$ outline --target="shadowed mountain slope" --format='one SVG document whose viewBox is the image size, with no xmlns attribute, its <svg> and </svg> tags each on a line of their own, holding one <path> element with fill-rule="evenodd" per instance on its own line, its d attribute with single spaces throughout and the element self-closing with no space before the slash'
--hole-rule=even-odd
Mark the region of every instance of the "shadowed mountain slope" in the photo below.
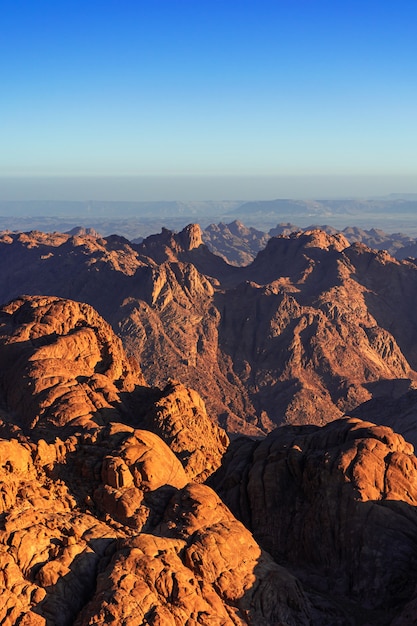
<svg viewBox="0 0 417 626">
<path fill-rule="evenodd" d="M 239 266 L 243 265 L 247 265 L 252 262 L 257 253 L 265 247 L 267 242 L 270 237 L 268 234 L 251 227 L 247 227 L 239 221 L 237 220 L 229 224 L 222 223 L 209 225 L 203 232 L 202 236 L 204 243 L 208 246 L 211 251 L 220 256 L 228 263 Z"/>
<path fill-rule="evenodd" d="M 44 293 L 88 302 L 104 316 L 122 340 L 128 354 L 140 362 L 146 381 L 164 387 L 169 376 L 197 390 L 208 406 L 210 414 L 231 431 L 258 434 L 282 423 L 325 423 L 340 416 L 372 398 L 387 395 L 393 399 L 414 386 L 417 364 L 417 324 L 414 313 L 417 303 L 417 266 L 412 262 L 395 260 L 385 252 L 377 252 L 361 244 L 350 245 L 346 238 L 316 230 L 272 238 L 248 267 L 231 267 L 201 243 L 201 230 L 194 224 L 176 234 L 166 230 L 136 246 L 117 236 L 103 238 L 40 233 L 4 234 L 0 240 L 0 260 L 2 264 L 0 299 L 4 302 L 23 293 Z"/>
</svg>

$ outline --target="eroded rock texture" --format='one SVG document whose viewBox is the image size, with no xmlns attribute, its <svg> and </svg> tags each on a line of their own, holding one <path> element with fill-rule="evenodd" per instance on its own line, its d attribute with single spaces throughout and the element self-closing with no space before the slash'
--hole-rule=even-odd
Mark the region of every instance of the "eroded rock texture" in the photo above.
<svg viewBox="0 0 417 626">
<path fill-rule="evenodd" d="M 357 620 L 365 616 L 369 623 L 388 624 L 401 610 L 402 604 L 412 597 L 417 579 L 417 461 L 411 445 L 390 429 L 354 419 L 336 420 L 321 429 L 315 426 L 285 427 L 277 429 L 261 442 L 253 442 L 243 439 L 234 442 L 225 458 L 223 466 L 212 479 L 211 483 L 238 518 L 253 532 L 256 540 L 279 562 L 284 564 L 305 583 L 342 606 L 349 607 L 349 613 Z"/>
<path fill-rule="evenodd" d="M 118 548 L 111 562 L 99 578 L 96 593 L 77 621 L 77 625 L 122 622 L 128 625 L 147 623 L 158 624 L 272 624 L 276 623 L 307 624 L 316 613 L 295 579 L 260 550 L 249 532 L 236 520 L 211 489 L 202 485 L 190 484 L 186 488 L 176 492 L 165 510 L 162 521 L 155 529 L 153 534 L 143 534 L 118 543 Z"/>
<path fill-rule="evenodd" d="M 8 408 L 18 414 L 22 427 L 37 431 L 43 429 L 50 433 L 53 428 L 66 426 L 95 428 L 123 410 L 121 395 L 133 390 L 135 384 L 144 384 L 139 368 L 126 358 L 121 342 L 93 308 L 88 305 L 52 297 L 38 297 L 19 298 L 0 310 L 0 357 L 1 379 L 5 402 Z"/>
<path fill-rule="evenodd" d="M 25 296 L 0 309 L 0 624 L 6 626 L 88 626 L 111 623 L 129 626 L 160 625 L 338 626 L 364 624 L 375 626 L 415 624 L 417 577 L 417 461 L 411 445 L 389 428 L 352 418 L 333 421 L 323 427 L 307 425 L 279 427 L 263 439 L 238 438 L 228 447 L 228 437 L 208 416 L 203 402 L 197 393 L 172 380 L 162 389 L 146 387 L 138 364 L 128 359 L 112 330 L 90 306 L 50 296 Z"/>
<path fill-rule="evenodd" d="M 198 482 L 202 482 L 220 465 L 222 457 L 228 446 L 229 441 L 224 431 L 208 418 L 204 403 L 198 394 L 194 390 L 184 388 L 180 383 L 171 381 L 164 389 L 160 397 L 156 401 L 144 420 L 144 424 L 159 435 L 180 458 L 189 477 Z"/>
<path fill-rule="evenodd" d="M 0 396 L 1 404 L 0 443 L 0 625 L 65 626 L 113 623 L 130 625 L 161 624 L 281 624 L 340 623 L 337 611 L 331 618 L 290 572 L 270 558 L 209 487 L 189 480 L 194 477 L 201 481 L 218 467 L 227 444 L 227 435 L 211 422 L 198 395 L 172 382 L 163 391 L 145 387 L 138 366 L 127 360 L 118 338 L 90 306 L 53 297 L 21 297 L 0 311 Z"/>
</svg>

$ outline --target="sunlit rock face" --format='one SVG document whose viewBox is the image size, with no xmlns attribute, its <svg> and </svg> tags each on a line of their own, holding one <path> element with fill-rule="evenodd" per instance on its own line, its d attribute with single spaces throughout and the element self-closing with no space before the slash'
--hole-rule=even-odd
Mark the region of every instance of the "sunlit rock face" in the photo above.
<svg viewBox="0 0 417 626">
<path fill-rule="evenodd" d="M 23 427 L 38 431 L 65 426 L 94 428 L 106 422 L 110 415 L 118 413 L 117 405 L 122 409 L 121 395 L 134 389 L 135 384 L 145 384 L 139 367 L 126 358 L 121 342 L 114 334 L 111 328 L 89 305 L 57 298 L 36 296 L 21 298 L 3 307 L 0 312 L 0 342 L 1 348 L 0 363 L 5 401 L 9 409 L 17 413 Z"/>
<path fill-rule="evenodd" d="M 108 566 L 99 577 L 96 592 L 77 620 L 76 625 L 116 622 L 130 624 L 160 623 L 177 625 L 186 623 L 205 624 L 271 624 L 275 623 L 308 624 L 312 617 L 319 619 L 319 615 L 303 593 L 297 581 L 267 555 L 261 551 L 249 532 L 239 523 L 211 490 L 203 485 L 191 484 L 176 493 L 168 503 L 161 521 L 152 534 L 144 533 L 118 543 L 118 548 Z"/>
<path fill-rule="evenodd" d="M 0 420 L 0 595 L 0 623 L 6 625 L 64 626 L 112 623 L 135 625 L 156 624 L 310 624 L 312 619 L 328 625 L 334 623 L 302 588 L 298 580 L 269 556 L 208 486 L 199 484 L 218 467 L 228 443 L 226 434 L 209 419 L 199 395 L 178 383 L 169 382 L 164 390 L 146 388 L 138 365 L 128 360 L 112 330 L 89 305 L 52 297 L 20 297 L 0 310 Z"/>
<path fill-rule="evenodd" d="M 307 425 L 278 427 L 265 438 L 236 438 L 230 445 L 226 434 L 210 417 L 198 393 L 170 379 L 162 389 L 146 386 L 139 365 L 127 357 L 119 339 L 91 306 L 51 296 L 24 296 L 4 305 L 0 313 L 0 625 L 78 626 L 111 623 L 133 625 L 158 624 L 336 626 L 364 623 L 374 626 L 412 624 L 415 617 L 417 573 L 417 463 L 411 444 L 391 429 L 354 418 L 335 420 L 324 426 Z"/>
<path fill-rule="evenodd" d="M 417 462 L 412 445 L 390 429 L 354 419 L 345 419 L 333 422 L 322 428 L 314 426 L 286 427 L 277 429 L 261 442 L 236 441 L 225 456 L 222 468 L 211 478 L 211 483 L 231 509 L 250 529 L 261 546 L 287 567 L 305 583 L 338 602 L 351 602 L 352 614 L 359 616 L 361 611 L 369 611 L 369 619 L 380 620 L 374 623 L 389 623 L 405 600 L 412 596 L 417 579 Z"/>
<path fill-rule="evenodd" d="M 203 399 L 210 415 L 231 432 L 258 436 L 281 424 L 324 424 L 347 413 L 374 398 L 395 399 L 415 386 L 417 363 L 417 325 L 414 313 L 417 303 L 417 266 L 413 262 L 395 260 L 385 252 L 376 252 L 359 243 L 351 245 L 343 235 L 314 230 L 269 238 L 264 250 L 246 267 L 233 267 L 207 249 L 197 225 L 190 225 L 178 234 L 166 229 L 136 245 L 117 235 L 104 238 L 83 234 L 6 233 L 0 237 L 0 260 L 2 268 L 0 299 L 3 303 L 24 293 L 46 293 L 89 303 L 105 317 L 122 341 L 127 353 L 140 363 L 147 383 L 164 389 L 168 377 L 196 390 Z"/>
</svg>

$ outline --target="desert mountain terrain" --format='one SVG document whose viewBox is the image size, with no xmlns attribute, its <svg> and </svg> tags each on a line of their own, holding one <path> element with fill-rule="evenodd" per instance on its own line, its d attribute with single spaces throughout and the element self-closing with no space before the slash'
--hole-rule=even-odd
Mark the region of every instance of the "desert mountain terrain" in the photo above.
<svg viewBox="0 0 417 626">
<path fill-rule="evenodd" d="M 137 244 L 118 236 L 103 237 L 82 229 L 69 233 L 3 233 L 0 239 L 1 280 L 0 287 L 0 589 L 1 593 L 0 624 L 7 626 L 85 626 L 112 623 L 128 626 L 160 625 L 345 626 L 411 626 L 417 620 L 417 461 L 415 456 L 417 400 L 416 264 L 347 240 L 343 234 L 314 229 L 269 237 L 264 247 L 247 266 L 231 265 L 203 244 L 201 228 L 192 224 L 178 233 L 165 229 Z"/>
<path fill-rule="evenodd" d="M 147 384 L 163 388 L 170 377 L 199 392 L 213 418 L 230 432 L 257 435 L 268 431 L 281 424 L 323 424 L 356 410 L 362 404 L 375 398 L 394 399 L 414 389 L 417 364 L 417 323 L 415 319 L 417 267 L 413 261 L 399 261 L 383 251 L 376 251 L 360 243 L 350 244 L 344 236 L 316 230 L 269 238 L 266 246 L 248 266 L 232 266 L 206 248 L 198 226 L 193 224 L 177 234 L 166 229 L 136 245 L 118 236 L 102 238 L 85 234 L 5 233 L 0 239 L 1 280 L 0 301 L 5 303 L 21 295 L 52 295 L 89 303 L 108 321 L 123 343 L 129 357 L 141 364 Z"/>
<path fill-rule="evenodd" d="M 218 467 L 227 445 L 227 435 L 210 421 L 198 396 L 178 384 L 170 384 L 164 391 L 146 388 L 139 367 L 126 358 L 120 340 L 89 305 L 41 296 L 16 299 L 0 311 L 1 404 L 0 470 L 2 474 L 0 552 L 2 606 L 0 610 L 0 624 L 83 625 L 96 623 L 141 624 L 214 624 L 272 623 L 290 616 L 294 623 L 304 623 L 316 611 L 294 577 L 259 548 L 249 532 L 237 521 L 211 489 L 200 482 Z"/>
<path fill-rule="evenodd" d="M 327 225 L 310 225 L 306 227 L 300 227 L 289 222 L 281 223 L 265 232 L 246 226 L 238 219 L 230 223 L 211 224 L 203 230 L 202 237 L 204 242 L 212 252 L 220 256 L 229 263 L 233 265 L 247 265 L 251 263 L 259 252 L 264 249 L 268 240 L 272 237 L 282 235 L 287 236 L 294 232 L 317 230 L 321 230 L 331 235 L 341 234 L 351 243 L 362 243 L 371 248 L 379 250 L 386 250 L 391 255 L 400 260 L 417 256 L 417 243 L 415 238 L 403 233 L 393 233 L 389 234 L 378 228 L 367 229 L 356 227 L 346 227 L 340 229 Z"/>
<path fill-rule="evenodd" d="M 335 420 L 325 426 L 282 426 L 262 439 L 242 436 L 229 443 L 226 433 L 212 422 L 198 393 L 170 380 L 163 389 L 147 386 L 138 362 L 126 354 L 119 338 L 90 305 L 52 296 L 21 296 L 0 308 L 0 586 L 1 594 L 0 621 L 1 625 L 82 626 L 113 623 L 128 626 L 163 625 L 318 625 L 412 625 L 415 619 L 417 571 L 417 464 L 412 445 L 391 429 L 354 418 Z"/>
</svg>

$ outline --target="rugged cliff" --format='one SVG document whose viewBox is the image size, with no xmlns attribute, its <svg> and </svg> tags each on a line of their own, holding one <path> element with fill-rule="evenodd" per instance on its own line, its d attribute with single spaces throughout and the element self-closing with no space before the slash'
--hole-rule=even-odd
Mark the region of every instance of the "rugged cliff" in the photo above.
<svg viewBox="0 0 417 626">
<path fill-rule="evenodd" d="M 88 302 L 102 314 L 122 340 L 128 354 L 140 362 L 147 383 L 164 387 L 169 377 L 195 389 L 205 401 L 211 415 L 230 431 L 257 435 L 283 423 L 302 424 L 323 424 L 354 410 L 372 398 L 394 399 L 414 388 L 417 364 L 417 323 L 414 316 L 417 294 L 417 267 L 413 262 L 396 260 L 384 252 L 376 252 L 361 244 L 351 245 L 342 235 L 313 231 L 272 238 L 248 267 L 233 267 L 203 246 L 199 226 L 191 225 L 178 234 L 166 230 L 135 245 L 120 237 L 97 238 L 88 235 L 4 234 L 0 240 L 0 256 L 3 278 L 0 285 L 0 300 L 5 302 L 24 293 L 54 295 Z"/>
<path fill-rule="evenodd" d="M 307 624 L 310 616 L 319 614 L 295 578 L 259 548 L 248 530 L 239 523 L 211 489 L 190 480 L 194 477 L 201 480 L 218 467 L 228 442 L 225 434 L 209 420 L 199 396 L 177 384 L 170 384 L 163 392 L 145 387 L 139 368 L 127 360 L 118 338 L 90 306 L 52 297 L 39 296 L 17 299 L 0 311 L 1 412 L 0 467 L 1 480 L 0 585 L 2 600 L 0 623 L 60 626 L 115 622 L 121 624 L 268 624 L 283 620 L 291 624 Z M 144 424 L 152 426 L 172 445 L 172 450 L 156 433 L 143 429 Z"/>
<path fill-rule="evenodd" d="M 415 622 L 417 570 L 417 462 L 411 445 L 390 429 L 356 419 L 335 420 L 325 426 L 285 426 L 276 429 L 264 439 L 238 438 L 230 445 L 226 434 L 209 418 L 199 394 L 172 380 L 162 389 L 147 387 L 137 362 L 127 358 L 119 339 L 91 306 L 50 296 L 25 296 L 11 302 L 0 310 L 0 625 L 81 626 L 112 623 L 139 626 L 163 624 L 324 626 L 410 624 Z"/>
</svg>

